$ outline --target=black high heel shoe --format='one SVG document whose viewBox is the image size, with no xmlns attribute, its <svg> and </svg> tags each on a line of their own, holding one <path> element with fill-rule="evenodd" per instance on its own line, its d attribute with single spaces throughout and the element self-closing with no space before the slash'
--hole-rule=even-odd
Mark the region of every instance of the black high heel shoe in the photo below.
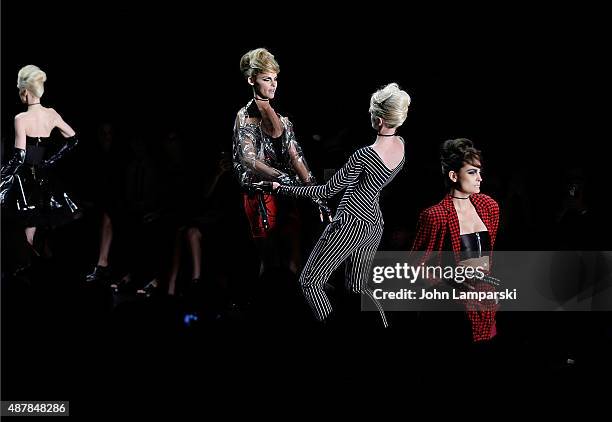
<svg viewBox="0 0 612 422">
<path fill-rule="evenodd" d="M 110 287 L 115 294 L 124 293 L 134 292 L 135 288 L 134 289 L 132 281 L 131 276 L 127 275 L 116 281 L 111 282 Z"/>
<path fill-rule="evenodd" d="M 91 273 L 87 274 L 85 277 L 85 281 L 88 283 L 92 283 L 100 281 L 105 281 L 111 278 L 111 269 L 107 266 L 102 266 L 96 265 Z"/>
<path fill-rule="evenodd" d="M 159 288 L 159 283 L 157 279 L 153 279 L 140 289 L 139 289 L 135 292 L 140 295 L 144 295 L 145 297 L 149 298 L 156 294 L 158 292 Z"/>
</svg>

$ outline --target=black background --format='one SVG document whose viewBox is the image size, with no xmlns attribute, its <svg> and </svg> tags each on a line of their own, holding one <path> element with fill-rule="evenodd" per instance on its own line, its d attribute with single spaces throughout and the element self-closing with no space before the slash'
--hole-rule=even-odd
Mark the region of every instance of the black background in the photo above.
<svg viewBox="0 0 612 422">
<path fill-rule="evenodd" d="M 607 118 L 604 47 L 607 33 L 597 10 L 550 7 L 452 7 L 433 4 L 430 11 L 379 3 L 332 8 L 329 4 L 249 3 L 200 4 L 168 2 L 155 6 L 145 3 L 88 2 L 84 4 L 2 2 L 1 131 L 5 152 L 13 143 L 13 115 L 25 110 L 16 93 L 16 74 L 23 65 L 36 64 L 48 74 L 43 104 L 56 108 L 77 131 L 84 144 L 94 137 L 97 124 L 110 119 L 124 132 L 139 132 L 156 137 L 169 127 L 179 127 L 201 167 L 212 166 L 219 150 L 230 151 L 232 127 L 236 112 L 252 95 L 239 70 L 239 59 L 247 50 L 266 46 L 275 56 L 281 67 L 275 108 L 294 122 L 296 134 L 316 175 L 322 177 L 324 169 L 340 167 L 348 153 L 374 140 L 368 116 L 369 95 L 384 84 L 395 81 L 413 97 L 410 112 L 400 134 L 407 140 L 407 166 L 382 200 L 387 225 L 413 230 L 419 210 L 438 201 L 444 193 L 438 167 L 438 146 L 447 138 L 468 137 L 483 151 L 485 159 L 483 191 L 498 199 L 503 213 L 509 182 L 519 174 L 532 211 L 528 244 L 510 243 L 507 248 L 558 248 L 553 220 L 562 200 L 568 172 L 578 166 L 585 176 L 588 201 L 598 220 L 595 249 L 609 249 L 608 198 L 609 135 L 602 129 Z M 169 388 L 183 398 L 200 391 L 186 385 L 211 382 L 231 396 L 250 395 L 259 390 L 256 378 L 245 384 L 240 374 L 269 378 L 273 362 L 290 362 L 283 383 L 312 376 L 293 359 L 303 351 L 288 351 L 273 338 L 274 350 L 263 348 L 266 339 L 231 340 L 227 348 L 210 347 L 209 341 L 229 341 L 222 335 L 193 339 L 172 333 L 134 338 L 127 329 L 117 338 L 84 299 L 71 288 L 62 288 L 68 295 L 55 305 L 45 304 L 44 293 L 27 310 L 43 307 L 27 317 L 3 312 L 3 326 L 11 328 L 2 343 L 20 344 L 4 350 L 3 368 L 10 371 L 3 399 L 71 399 L 76 413 L 84 414 L 106 403 L 129 402 L 132 394 L 166 397 Z M 38 326 L 46 331 L 40 342 L 20 330 L 36 331 Z M 227 239 L 228 246 L 239 249 L 249 239 Z M 195 376 L 190 363 L 204 360 Z M 77 174 L 72 177 L 76 188 L 84 189 Z M 16 326 L 7 321 L 7 316 L 22 318 Z M 33 365 L 23 374 L 16 363 Z M 318 344 L 309 344 L 311 354 L 318 354 Z M 40 315 L 55 315 L 41 325 Z M 155 383 L 169 375 L 171 384 Z M 168 348 L 174 361 L 167 364 Z M 64 347 L 53 349 L 54 339 Z"/>
<path fill-rule="evenodd" d="M 98 123 L 109 119 L 130 130 L 153 134 L 167 127 L 180 127 L 205 162 L 210 151 L 229 150 L 231 129 L 236 111 L 248 100 L 250 92 L 238 69 L 239 57 L 250 49 L 264 46 L 274 53 L 281 67 L 276 109 L 294 120 L 297 135 L 316 174 L 324 168 L 336 168 L 344 159 L 337 151 L 351 151 L 372 141 L 367 111 L 370 94 L 389 81 L 396 81 L 413 96 L 411 112 L 401 132 L 410 144 L 406 182 L 412 185 L 404 202 L 413 213 L 440 197 L 442 184 L 437 174 L 437 148 L 443 140 L 456 137 L 470 137 L 485 154 L 487 173 L 495 178 L 489 192 L 521 172 L 527 174 L 530 200 L 553 207 L 567 169 L 580 166 L 588 175 L 594 192 L 606 185 L 596 173 L 606 164 L 605 143 L 597 130 L 602 118 L 604 29 L 599 24 L 596 12 L 557 8 L 511 8 L 496 10 L 484 7 L 420 10 L 403 7 L 331 9 L 329 5 L 220 5 L 196 9 L 191 5 L 176 3 L 122 5 L 96 2 L 85 5 L 33 4 L 24 9 L 13 4 L 4 5 L 2 32 L 2 136 L 5 141 L 12 138 L 12 116 L 23 110 L 14 87 L 18 69 L 33 62 L 48 73 L 44 103 L 56 108 L 81 133 L 91 134 Z M 322 135 L 322 142 L 312 141 L 312 134 Z"/>
</svg>

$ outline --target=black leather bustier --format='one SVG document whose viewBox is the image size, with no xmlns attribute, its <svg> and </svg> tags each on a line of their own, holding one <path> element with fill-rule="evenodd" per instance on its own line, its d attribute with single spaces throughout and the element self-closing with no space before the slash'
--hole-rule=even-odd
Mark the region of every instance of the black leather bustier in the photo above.
<svg viewBox="0 0 612 422">
<path fill-rule="evenodd" d="M 488 254 L 491 248 L 490 245 L 490 239 L 488 231 L 483 231 L 461 235 L 460 234 L 461 254 L 462 259 L 479 258 Z"/>
</svg>

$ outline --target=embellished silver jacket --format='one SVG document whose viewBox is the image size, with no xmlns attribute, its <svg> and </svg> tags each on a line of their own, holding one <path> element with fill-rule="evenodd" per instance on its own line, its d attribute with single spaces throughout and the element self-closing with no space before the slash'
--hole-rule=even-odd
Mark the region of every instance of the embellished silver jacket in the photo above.
<svg viewBox="0 0 612 422">
<path fill-rule="evenodd" d="M 236 118 L 233 137 L 233 164 L 241 186 L 246 189 L 252 188 L 253 183 L 264 181 L 275 181 L 289 185 L 313 184 L 315 180 L 307 164 L 300 146 L 296 140 L 292 124 L 287 117 L 279 116 L 284 130 L 280 138 L 273 139 L 262 130 L 261 123 L 250 123 L 248 110 L 254 100 L 252 100 L 239 111 Z"/>
</svg>

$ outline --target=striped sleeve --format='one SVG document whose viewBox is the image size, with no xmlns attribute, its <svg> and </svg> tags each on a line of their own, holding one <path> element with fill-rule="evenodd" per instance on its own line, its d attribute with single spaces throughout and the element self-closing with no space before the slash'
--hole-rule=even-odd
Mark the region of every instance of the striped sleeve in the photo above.
<svg viewBox="0 0 612 422">
<path fill-rule="evenodd" d="M 362 171 L 364 166 L 363 155 L 363 150 L 358 150 L 351 156 L 346 164 L 337 172 L 333 176 L 325 185 L 299 186 L 300 187 L 281 185 L 278 189 L 278 193 L 294 196 L 301 196 L 314 199 L 325 198 L 330 198 L 357 180 Z"/>
</svg>

